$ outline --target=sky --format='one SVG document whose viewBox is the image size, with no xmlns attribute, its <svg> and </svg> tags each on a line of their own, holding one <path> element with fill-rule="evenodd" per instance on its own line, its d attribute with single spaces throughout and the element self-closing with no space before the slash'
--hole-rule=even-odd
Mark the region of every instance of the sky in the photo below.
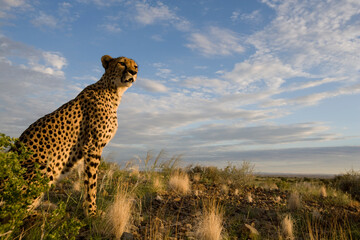
<svg viewBox="0 0 360 240">
<path fill-rule="evenodd" d="M 103 55 L 124 56 L 134 59 L 139 65 L 138 79 L 124 95 L 118 110 L 119 127 L 116 135 L 104 150 L 103 158 L 122 163 L 134 158 L 143 158 L 149 150 L 155 155 L 163 149 L 168 157 L 181 154 L 183 164 L 225 166 L 230 163 L 238 165 L 245 161 L 255 164 L 255 171 L 273 173 L 307 173 L 338 174 L 353 169 L 360 170 L 360 0 L 219 0 L 193 1 L 82 0 L 65 1 L 27 0 L 0 0 L 0 132 L 17 138 L 34 121 L 72 99 L 85 87 L 99 80 L 104 72 L 100 60 Z"/>
</svg>

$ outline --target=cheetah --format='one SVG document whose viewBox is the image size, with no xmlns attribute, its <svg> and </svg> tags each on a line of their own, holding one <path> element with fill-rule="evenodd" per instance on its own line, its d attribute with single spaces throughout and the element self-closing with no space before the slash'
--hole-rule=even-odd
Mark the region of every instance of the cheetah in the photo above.
<svg viewBox="0 0 360 240">
<path fill-rule="evenodd" d="M 103 149 L 108 142 L 113 138 L 118 128 L 117 113 L 117 109 L 121 101 L 122 96 L 127 89 L 136 81 L 138 70 L 138 66 L 134 60 L 124 57 L 113 58 L 108 55 L 104 55 L 101 59 L 105 72 L 99 81 L 93 84 L 88 86 L 82 91 L 72 100 L 66 103 L 53 112 L 42 117 L 28 127 L 21 135 L 18 139 L 32 152 L 32 156 L 22 164 L 27 170 L 25 179 L 29 181 L 34 177 L 35 161 L 40 167 L 40 171 L 49 178 L 49 185 L 54 184 L 72 170 L 78 164 L 83 161 L 84 163 L 84 178 L 85 194 L 83 206 L 86 215 L 95 215 L 97 208 L 96 204 L 97 172 Z M 32 203 L 32 209 L 40 204 L 41 196 Z"/>
</svg>

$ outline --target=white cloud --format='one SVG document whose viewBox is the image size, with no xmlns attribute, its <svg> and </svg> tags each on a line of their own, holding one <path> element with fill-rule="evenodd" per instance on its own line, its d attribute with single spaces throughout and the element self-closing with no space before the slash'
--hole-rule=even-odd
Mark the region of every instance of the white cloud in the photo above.
<svg viewBox="0 0 360 240">
<path fill-rule="evenodd" d="M 274 107 L 307 106 L 317 104 L 323 100 L 338 96 L 358 93 L 357 88 L 350 90 L 348 86 L 359 82 L 358 75 L 360 68 L 360 56 L 355 52 L 360 52 L 360 29 L 356 26 L 360 25 L 360 2 L 350 1 L 339 2 L 334 0 L 330 0 L 326 2 L 316 1 L 307 2 L 301 1 L 269 1 L 264 2 L 274 9 L 277 14 L 273 21 L 269 23 L 267 27 L 247 38 L 246 44 L 254 45 L 256 49 L 255 53 L 248 59 L 235 65 L 233 70 L 224 74 L 223 77 L 239 84 L 239 90 L 252 92 L 267 91 L 266 97 L 261 98 L 263 102 L 259 107 Z M 301 95 L 301 91 L 310 88 L 315 89 L 313 94 L 305 94 L 301 97 L 290 99 L 282 97 L 272 99 L 276 94 L 298 91 L 297 95 Z M 241 12 L 235 11 L 232 20 L 241 19 Z M 326 84 L 329 88 L 325 91 L 317 88 Z"/>
<path fill-rule="evenodd" d="M 105 29 L 107 31 L 111 33 L 118 33 L 122 31 L 118 24 L 116 23 L 110 24 L 112 23 L 108 23 L 106 24 L 100 25 L 100 27 Z"/>
<path fill-rule="evenodd" d="M 0 4 L 6 9 L 7 8 L 15 7 L 19 7 L 25 5 L 25 0 L 0 0 Z"/>
<path fill-rule="evenodd" d="M 158 34 L 155 34 L 151 36 L 151 40 L 152 39 L 155 41 L 160 42 L 164 41 L 164 40 L 162 36 Z"/>
<path fill-rule="evenodd" d="M 360 84 L 356 84 L 354 85 L 346 86 L 333 91 L 321 92 L 289 99 L 275 99 L 266 101 L 260 106 L 265 107 L 287 106 L 299 105 L 297 106 L 308 106 L 315 105 L 319 104 L 322 100 L 330 98 L 338 97 L 339 96 L 348 95 L 359 94 L 360 92 Z"/>
<path fill-rule="evenodd" d="M 360 84 L 340 88 L 334 91 L 324 92 L 317 93 L 301 97 L 298 97 L 294 99 L 290 99 L 289 104 L 306 105 L 315 105 L 319 103 L 320 101 L 324 99 L 337 97 L 343 95 L 349 95 L 356 94 L 360 93 Z"/>
<path fill-rule="evenodd" d="M 136 86 L 141 88 L 147 91 L 152 92 L 164 93 L 169 91 L 169 90 L 166 86 L 161 83 L 157 81 L 144 78 L 141 78 L 137 80 Z"/>
<path fill-rule="evenodd" d="M 227 81 L 225 81 L 220 79 L 214 78 L 210 78 L 203 76 L 193 76 L 187 78 L 183 80 L 181 84 L 191 89 L 197 89 L 197 91 L 201 90 L 202 93 L 224 94 L 228 91 L 226 90 L 232 87 L 232 85 Z"/>
<path fill-rule="evenodd" d="M 47 27 L 54 28 L 58 27 L 58 21 L 54 16 L 41 12 L 40 12 L 38 16 L 33 19 L 32 22 L 35 26 L 41 27 L 43 26 Z"/>
<path fill-rule="evenodd" d="M 8 57 L 14 57 L 18 59 L 22 62 L 25 60 L 26 64 L 19 64 L 18 67 L 24 69 L 29 69 L 29 70 L 48 74 L 52 76 L 59 77 L 64 77 L 63 67 L 68 63 L 65 58 L 61 54 L 57 52 L 50 52 L 38 50 L 26 45 L 19 42 L 12 41 L 12 40 L 4 36 L 0 36 L 0 46 L 2 47 L 0 50 L 0 56 L 8 62 L 13 65 L 16 65 L 16 62 L 9 61 Z"/>
<path fill-rule="evenodd" d="M 192 33 L 189 38 L 189 43 L 185 45 L 191 49 L 197 51 L 206 56 L 221 55 L 225 56 L 228 55 L 243 53 L 245 49 L 242 45 L 240 37 L 234 32 L 230 30 L 212 26 L 209 28 L 207 33 Z"/>
<path fill-rule="evenodd" d="M 149 25 L 154 23 L 158 21 L 170 20 L 174 18 L 175 14 L 165 5 L 159 2 L 156 6 L 150 6 L 149 4 L 143 3 L 137 3 L 135 6 L 137 11 L 137 15 L 135 17 L 136 20 L 140 23 L 145 25 Z"/>
<path fill-rule="evenodd" d="M 5 133 L 13 136 L 17 136 L 30 124 L 35 120 L 54 109 L 68 99 L 68 94 L 72 92 L 67 88 L 62 70 L 66 63 L 65 58 L 61 57 L 59 53 L 47 52 L 42 51 L 1 36 L 0 39 L 0 45 L 7 48 L 0 48 L 0 73 L 0 100 L 1 104 L 0 111 L 7 114 L 1 114 L 0 119 L 0 129 L 4 129 Z M 18 60 L 27 63 L 19 65 Z"/>
<path fill-rule="evenodd" d="M 245 13 L 241 14 L 240 19 L 241 17 L 241 20 L 247 21 L 251 21 L 255 22 L 260 20 L 261 18 L 260 10 L 254 10 L 253 12 L 249 13 Z"/>
<path fill-rule="evenodd" d="M 39 55 L 32 56 L 32 57 L 28 59 L 28 65 L 21 65 L 20 67 L 34 71 L 47 74 L 58 77 L 64 77 L 63 67 L 67 65 L 66 59 L 59 54 L 61 53 L 51 52 L 47 52 L 45 51 L 40 53 L 40 51 L 39 50 Z"/>
<path fill-rule="evenodd" d="M 339 136 L 328 133 L 329 127 L 325 126 L 320 123 L 297 123 L 299 124 L 281 125 L 262 125 L 251 127 L 237 126 L 236 124 L 230 125 L 218 124 L 206 125 L 186 132 L 191 135 L 193 140 L 202 146 L 206 146 L 207 144 L 216 145 L 220 144 L 225 145 L 229 145 L 231 148 L 234 145 L 240 145 L 244 146 L 246 145 L 269 144 L 273 145 L 280 144 L 286 144 L 307 141 L 322 141 L 336 139 Z M 193 141 L 191 144 L 195 144 Z"/>
<path fill-rule="evenodd" d="M 99 80 L 97 77 L 89 75 L 84 75 L 86 76 L 77 76 L 73 77 L 73 79 L 78 80 L 86 80 L 95 81 Z"/>
<path fill-rule="evenodd" d="M 194 66 L 194 69 L 203 70 L 208 69 L 208 66 L 202 66 L 198 65 L 200 66 Z"/>
<path fill-rule="evenodd" d="M 294 84 L 284 89 L 284 91 L 290 92 L 291 91 L 296 91 L 319 86 L 330 83 L 346 81 L 349 80 L 345 77 L 340 77 L 342 78 L 326 78 L 319 80 L 309 81 L 302 83 L 298 84 Z"/>
<path fill-rule="evenodd" d="M 250 22 L 257 22 L 261 20 L 261 17 L 260 10 L 254 10 L 253 12 L 249 13 L 241 13 L 241 11 L 233 11 L 231 16 L 230 18 L 233 22 L 237 22 L 239 20 Z"/>
<path fill-rule="evenodd" d="M 230 17 L 232 21 L 237 21 L 238 20 L 240 15 L 240 11 L 233 11 L 231 17 Z"/>
<path fill-rule="evenodd" d="M 54 52 L 44 52 L 43 55 L 44 58 L 47 64 L 48 64 L 59 70 L 61 70 L 67 63 L 65 58 L 60 55 L 60 53 Z"/>
<path fill-rule="evenodd" d="M 280 59 L 272 57 L 271 55 L 263 55 L 258 57 L 254 57 L 241 63 L 237 63 L 232 71 L 224 74 L 224 78 L 232 81 L 238 83 L 241 89 L 246 90 L 256 90 L 263 82 L 266 86 L 266 89 L 278 89 L 285 81 L 285 79 L 296 77 L 305 76 L 309 75 L 304 73 L 299 70 L 293 69 L 291 65 L 282 63 Z M 265 90 L 262 87 L 261 90 Z"/>
<path fill-rule="evenodd" d="M 154 7 L 147 3 L 142 3 L 138 2 L 135 6 L 136 10 L 135 19 L 138 23 L 145 25 L 150 25 L 158 23 L 168 24 L 169 23 L 174 26 L 179 30 L 183 31 L 187 31 L 190 27 L 190 22 L 185 19 L 178 16 L 167 6 L 161 2 L 157 2 L 157 3 Z"/>
<path fill-rule="evenodd" d="M 1 5 L 0 13 L 0 18 L 4 18 L 8 17 L 8 12 L 12 10 L 13 9 L 25 8 L 29 7 L 28 2 L 27 4 L 25 0 L 0 0 L 0 7 Z"/>
<path fill-rule="evenodd" d="M 360 2 L 356 1 L 342 1 L 330 0 L 328 1 L 284 1 L 264 1 L 276 11 L 277 16 L 264 30 L 257 33 L 248 39 L 248 43 L 252 44 L 256 47 L 258 52 L 273 54 L 295 67 L 328 77 L 355 74 L 360 70 L 360 56 L 354 53 L 360 51 L 360 29 L 356 26 L 360 25 Z"/>
<path fill-rule="evenodd" d="M 89 4 L 93 4 L 92 3 L 101 7 L 108 7 L 114 5 L 116 3 L 124 4 L 124 1 L 122 0 L 77 0 L 77 2 Z"/>
<path fill-rule="evenodd" d="M 31 21 L 32 24 L 37 27 L 44 29 L 44 28 L 57 29 L 63 29 L 72 30 L 72 23 L 78 19 L 80 17 L 78 12 L 74 11 L 72 11 L 73 5 L 67 2 L 60 2 L 62 3 L 58 3 L 58 8 L 55 10 L 51 11 L 51 15 L 50 13 L 46 13 L 42 11 L 37 12 L 35 16 Z"/>
<path fill-rule="evenodd" d="M 172 71 L 170 69 L 166 68 L 158 68 L 156 74 L 156 76 L 163 78 L 167 78 L 171 75 Z"/>
</svg>

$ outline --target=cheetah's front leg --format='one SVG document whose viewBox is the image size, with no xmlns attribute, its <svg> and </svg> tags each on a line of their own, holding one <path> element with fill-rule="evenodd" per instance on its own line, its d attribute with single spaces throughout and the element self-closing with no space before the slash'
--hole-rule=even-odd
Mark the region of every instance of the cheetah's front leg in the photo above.
<svg viewBox="0 0 360 240">
<path fill-rule="evenodd" d="M 85 194 L 84 204 L 85 210 L 85 215 L 89 215 L 92 216 L 96 215 L 97 206 L 96 205 L 97 182 L 97 177 L 98 167 L 100 164 L 101 155 L 101 151 L 91 151 L 91 152 L 85 159 L 85 172 L 84 176 Z"/>
</svg>

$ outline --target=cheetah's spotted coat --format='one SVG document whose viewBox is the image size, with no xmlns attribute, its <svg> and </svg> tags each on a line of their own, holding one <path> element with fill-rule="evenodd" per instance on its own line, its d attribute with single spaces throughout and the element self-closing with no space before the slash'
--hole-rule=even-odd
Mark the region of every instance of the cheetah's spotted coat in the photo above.
<svg viewBox="0 0 360 240">
<path fill-rule="evenodd" d="M 75 165 L 84 160 L 85 177 L 84 181 L 86 196 L 84 201 L 85 213 L 92 215 L 96 213 L 96 198 L 97 172 L 103 148 L 114 136 L 118 126 L 117 119 L 117 109 L 120 103 L 122 95 L 136 80 L 138 69 L 137 64 L 131 59 L 123 57 L 115 58 L 106 55 L 101 58 L 102 64 L 105 69 L 105 73 L 99 81 L 87 87 L 75 98 L 62 106 L 53 112 L 41 118 L 32 124 L 22 134 L 19 139 L 23 143 L 33 152 L 32 157 L 23 164 L 27 169 L 26 177 L 29 181 L 33 176 L 34 166 L 34 162 L 40 163 L 40 169 L 47 175 L 50 180 L 50 184 L 54 183 L 76 166 Z M 39 204 L 40 198 L 33 203 L 34 207 Z"/>
</svg>

